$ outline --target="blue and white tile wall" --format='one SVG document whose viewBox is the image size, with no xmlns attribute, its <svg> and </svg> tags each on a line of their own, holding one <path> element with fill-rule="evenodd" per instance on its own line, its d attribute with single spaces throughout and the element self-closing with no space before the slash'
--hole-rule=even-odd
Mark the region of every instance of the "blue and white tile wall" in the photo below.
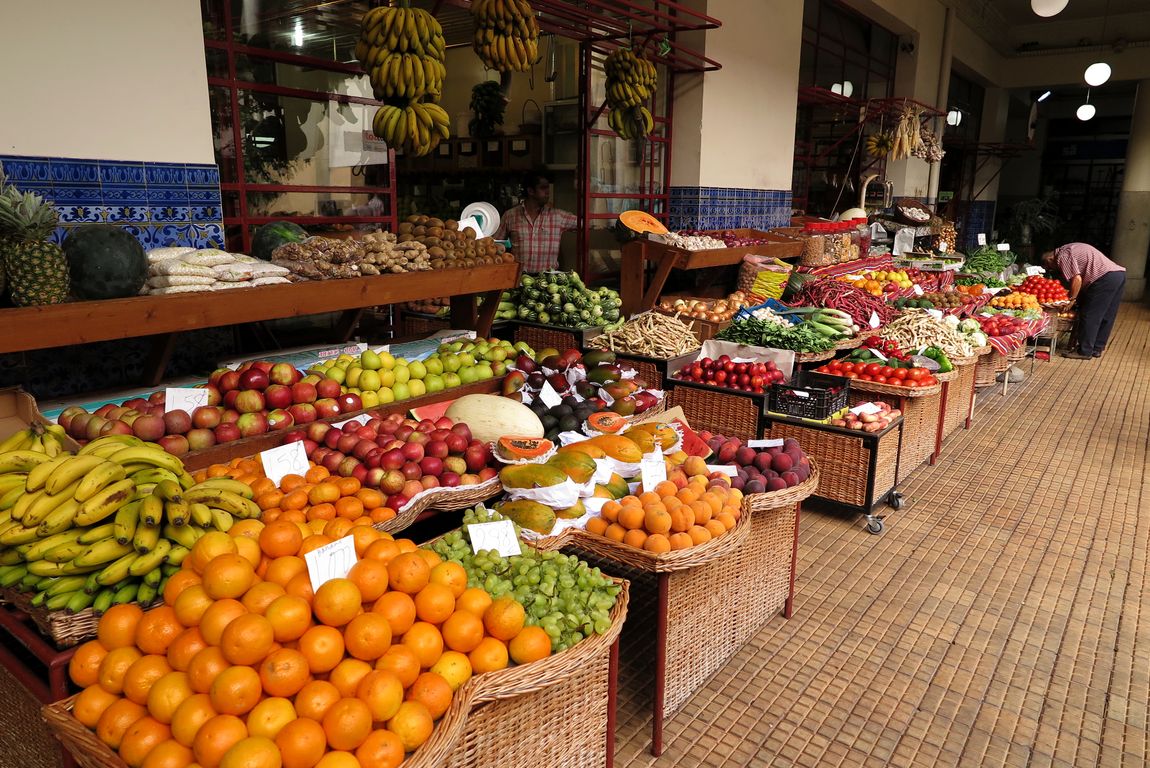
<svg viewBox="0 0 1150 768">
<path fill-rule="evenodd" d="M 669 225 L 673 230 L 694 229 L 711 230 L 741 228 L 750 228 L 762 230 L 789 225 L 792 207 L 792 195 L 790 190 L 771 190 L 736 188 L 702 187 L 670 187 Z"/>
<path fill-rule="evenodd" d="M 170 246 L 223 247 L 223 217 L 218 168 L 213 164 L 137 162 L 0 155 L 0 160 L 11 183 L 22 190 L 37 193 L 54 202 L 60 214 L 60 225 L 52 239 L 61 243 L 70 228 L 87 223 L 106 223 L 120 225 L 135 235 L 146 249 Z"/>
</svg>

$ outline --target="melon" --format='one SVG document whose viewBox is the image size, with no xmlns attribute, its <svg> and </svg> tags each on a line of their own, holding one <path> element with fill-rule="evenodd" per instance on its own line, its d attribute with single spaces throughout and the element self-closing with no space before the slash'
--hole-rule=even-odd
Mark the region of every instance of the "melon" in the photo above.
<svg viewBox="0 0 1150 768">
<path fill-rule="evenodd" d="M 464 396 L 451 403 L 444 414 L 456 423 L 462 422 L 468 425 L 474 438 L 485 443 L 494 443 L 507 434 L 519 437 L 544 437 L 544 428 L 539 418 L 528 406 L 505 397 L 485 394 L 473 394 Z"/>
<path fill-rule="evenodd" d="M 63 245 L 63 251 L 68 260 L 72 294 L 81 299 L 96 300 L 137 296 L 146 279 L 148 267 L 146 253 L 136 237 L 121 227 L 108 224 L 86 224 L 75 228 L 68 235 Z"/>
<path fill-rule="evenodd" d="M 264 260 L 271 260 L 273 251 L 281 245 L 302 242 L 309 237 L 308 232 L 298 225 L 287 221 L 277 221 L 265 224 L 256 229 L 252 241 L 252 256 Z"/>
</svg>

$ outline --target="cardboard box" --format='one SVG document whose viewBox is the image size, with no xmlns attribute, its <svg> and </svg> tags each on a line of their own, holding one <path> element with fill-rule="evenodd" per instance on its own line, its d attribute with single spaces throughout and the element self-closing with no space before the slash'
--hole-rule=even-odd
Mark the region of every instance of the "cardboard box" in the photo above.
<svg viewBox="0 0 1150 768">
<path fill-rule="evenodd" d="M 17 387 L 0 389 L 0 440 L 6 439 L 20 430 L 26 429 L 33 424 L 49 425 L 53 423 L 41 414 L 35 399 L 31 394 Z M 67 450 L 77 451 L 80 447 L 72 438 L 65 436 L 60 441 Z"/>
</svg>

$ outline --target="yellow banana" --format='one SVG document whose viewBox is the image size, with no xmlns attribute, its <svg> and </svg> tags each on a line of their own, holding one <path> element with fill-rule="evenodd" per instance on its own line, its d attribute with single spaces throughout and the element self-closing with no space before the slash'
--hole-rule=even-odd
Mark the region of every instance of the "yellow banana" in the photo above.
<svg viewBox="0 0 1150 768">
<path fill-rule="evenodd" d="M 178 483 L 180 479 L 178 475 L 169 470 L 156 467 L 150 467 L 131 473 L 131 478 L 137 485 L 150 484 L 158 484 L 166 479 Z"/>
<path fill-rule="evenodd" d="M 162 535 L 166 538 L 177 544 L 184 546 L 190 549 L 195 543 L 206 531 L 195 526 L 183 526 L 177 527 L 169 524 L 164 526 L 162 530 Z"/>
<path fill-rule="evenodd" d="M 83 544 L 92 544 L 115 535 L 115 527 L 114 523 L 106 523 L 101 525 L 86 529 L 78 529 L 80 534 L 77 538 L 77 541 Z"/>
<path fill-rule="evenodd" d="M 166 557 L 166 564 L 179 566 L 190 552 L 190 548 L 177 544 L 173 544 L 170 549 Z"/>
<path fill-rule="evenodd" d="M 85 574 L 97 570 L 99 566 L 79 565 L 74 561 L 62 563 L 55 563 L 45 560 L 36 560 L 28 563 L 28 573 L 42 577 Z"/>
<path fill-rule="evenodd" d="M 44 553 L 41 559 L 56 563 L 62 563 L 69 562 L 84 551 L 86 550 L 86 545 L 76 542 L 67 542 L 56 546 Z"/>
<path fill-rule="evenodd" d="M 182 489 L 177 481 L 173 480 L 165 480 L 156 484 L 153 494 L 165 501 L 182 501 Z"/>
<path fill-rule="evenodd" d="M 218 489 L 227 490 L 248 499 L 254 498 L 254 492 L 251 486 L 246 483 L 231 478 L 221 477 L 208 479 L 193 486 L 193 488 L 202 489 Z"/>
<path fill-rule="evenodd" d="M 212 508 L 213 526 L 217 529 L 224 532 L 229 531 L 234 524 L 234 520 L 232 515 L 226 511 L 216 508 Z"/>
<path fill-rule="evenodd" d="M 133 539 L 139 520 L 143 499 L 139 499 L 125 504 L 117 510 L 113 523 L 115 539 L 122 544 L 127 544 Z"/>
<path fill-rule="evenodd" d="M 35 466 L 28 473 L 25 485 L 26 492 L 34 492 L 43 489 L 52 473 L 72 457 L 62 455 L 50 459 Z"/>
<path fill-rule="evenodd" d="M 62 504 L 54 509 L 42 519 L 37 529 L 38 535 L 45 536 L 61 532 L 71 528 L 81 506 L 74 498 L 68 497 Z"/>
<path fill-rule="evenodd" d="M 127 474 L 125 469 L 121 464 L 101 458 L 101 463 L 85 474 L 75 491 L 75 498 L 81 502 L 85 502 L 95 496 L 102 490 L 112 484 L 124 481 Z M 129 480 L 134 486 L 135 482 Z"/>
<path fill-rule="evenodd" d="M 20 494 L 11 508 L 11 513 L 12 519 L 22 522 L 27 512 L 38 500 L 42 496 L 47 495 L 43 490 L 35 493 L 29 493 L 25 492 L 21 489 Z"/>
<path fill-rule="evenodd" d="M 78 542 L 78 538 L 84 532 L 81 530 L 73 530 L 40 539 L 26 548 L 23 553 L 25 560 L 30 561 L 41 559 L 46 553 L 55 547 L 62 544 L 73 544 Z"/>
<path fill-rule="evenodd" d="M 150 526 L 159 526 L 163 518 L 164 503 L 162 499 L 153 492 L 141 499 L 141 505 L 139 509 L 139 525 Z"/>
<path fill-rule="evenodd" d="M 103 567 L 96 578 L 96 582 L 102 586 L 108 586 L 122 582 L 129 576 L 128 570 L 131 564 L 141 556 L 133 550 L 115 559 Z"/>
<path fill-rule="evenodd" d="M 30 479 L 37 471 L 41 470 L 46 466 L 52 466 L 53 470 L 47 478 L 43 480 L 42 486 L 51 494 L 57 493 L 81 479 L 96 467 L 105 462 L 102 458 L 91 455 L 68 455 L 61 463 L 50 465 L 42 465 L 28 475 Z"/>
<path fill-rule="evenodd" d="M 112 539 L 106 539 L 88 546 L 86 550 L 75 558 L 72 562 L 78 566 L 87 566 L 100 565 L 111 562 L 135 550 L 130 544 L 124 545 Z"/>
<path fill-rule="evenodd" d="M 22 521 L 25 526 L 33 526 L 38 525 L 42 522 L 55 510 L 66 502 L 74 500 L 73 495 L 79 480 L 59 494 L 50 494 L 45 491 L 37 494 L 36 500 L 25 512 Z M 80 502 L 76 502 L 77 510 Z"/>
<path fill-rule="evenodd" d="M 151 550 L 136 559 L 130 566 L 128 570 L 130 575 L 141 576 L 159 567 L 164 561 L 172 546 L 171 542 L 166 539 L 161 538 Z"/>
<path fill-rule="evenodd" d="M 52 582 L 44 591 L 50 597 L 83 589 L 88 577 L 76 575 L 77 576 L 62 576 Z"/>
<path fill-rule="evenodd" d="M 168 522 L 174 526 L 179 527 L 185 527 L 189 521 L 190 513 L 190 504 L 182 500 L 175 501 L 169 501 L 164 504 L 164 515 Z"/>
<path fill-rule="evenodd" d="M 198 527 L 204 528 L 212 525 L 213 520 L 211 508 L 203 503 L 197 502 L 190 504 L 190 513 L 191 521 Z"/>
<path fill-rule="evenodd" d="M 135 491 L 135 485 L 130 479 L 123 479 L 104 488 L 94 495 L 83 502 L 75 520 L 76 525 L 84 527 L 97 523 L 112 515 L 122 506 L 130 501 Z"/>
<path fill-rule="evenodd" d="M 127 465 L 134 463 L 148 464 L 167 469 L 178 475 L 185 470 L 179 458 L 168 453 L 157 447 L 145 445 L 126 448 L 113 454 L 110 458 L 118 464 Z"/>
<path fill-rule="evenodd" d="M 31 429 L 23 429 L 14 433 L 0 442 L 0 454 L 15 450 L 25 449 L 32 444 L 33 433 Z"/>
<path fill-rule="evenodd" d="M 109 453 L 113 453 L 125 447 L 144 446 L 145 442 L 132 435 L 106 435 L 88 442 L 76 453 L 80 455 L 87 455 L 91 454 L 105 456 Z"/>
<path fill-rule="evenodd" d="M 22 473 L 15 472 L 1 475 L 0 476 L 0 495 L 3 495 L 15 488 L 24 489 L 27 477 L 27 473 Z"/>
<path fill-rule="evenodd" d="M 161 531 L 160 526 L 138 525 L 133 538 L 132 545 L 138 553 L 144 554 L 152 551 L 161 539 Z"/>
</svg>

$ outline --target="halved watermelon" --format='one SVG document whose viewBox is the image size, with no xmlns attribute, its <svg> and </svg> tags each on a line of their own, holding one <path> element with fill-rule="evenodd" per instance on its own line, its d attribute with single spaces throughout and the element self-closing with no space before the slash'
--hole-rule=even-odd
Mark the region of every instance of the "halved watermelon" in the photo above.
<svg viewBox="0 0 1150 768">
<path fill-rule="evenodd" d="M 683 443 L 680 449 L 690 456 L 698 456 L 703 458 L 707 458 L 713 453 L 709 447 L 687 424 L 680 420 L 674 419 L 675 423 L 682 429 L 683 435 Z"/>
</svg>

